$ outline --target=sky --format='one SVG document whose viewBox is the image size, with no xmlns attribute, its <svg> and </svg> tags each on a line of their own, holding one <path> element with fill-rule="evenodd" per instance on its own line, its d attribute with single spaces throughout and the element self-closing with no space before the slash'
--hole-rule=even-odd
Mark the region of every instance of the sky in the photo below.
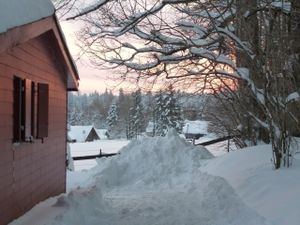
<svg viewBox="0 0 300 225">
<path fill-rule="evenodd" d="M 121 87 L 125 88 L 125 84 L 119 86 L 119 82 L 116 82 L 108 78 L 115 72 L 110 70 L 102 70 L 94 68 L 93 66 L 89 64 L 89 59 L 85 56 L 81 57 L 81 59 L 77 60 L 78 54 L 80 50 L 76 43 L 79 41 L 76 38 L 75 34 L 80 28 L 79 22 L 71 22 L 63 21 L 59 24 L 61 24 L 62 29 L 66 38 L 69 49 L 75 61 L 78 68 L 80 79 L 79 87 L 79 91 L 83 93 L 90 93 L 96 91 L 102 93 L 104 92 L 106 88 L 113 91 L 113 92 L 117 92 Z"/>
</svg>

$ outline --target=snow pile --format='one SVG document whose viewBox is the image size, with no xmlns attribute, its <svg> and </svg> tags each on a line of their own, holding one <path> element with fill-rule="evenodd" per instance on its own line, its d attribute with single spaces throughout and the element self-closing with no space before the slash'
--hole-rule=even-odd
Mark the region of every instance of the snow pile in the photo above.
<svg viewBox="0 0 300 225">
<path fill-rule="evenodd" d="M 53 5 L 50 0 L 0 0 L 0 33 L 6 32 L 8 30 L 12 28 L 33 22 L 52 15 L 55 13 L 55 9 Z"/>
<path fill-rule="evenodd" d="M 231 186 L 222 178 L 211 176 L 206 174 L 202 174 L 197 181 L 186 190 L 174 188 L 170 189 L 162 189 L 150 191 L 137 191 L 121 190 L 109 192 L 102 195 L 100 190 L 96 186 L 89 190 L 84 192 L 76 191 L 71 193 L 67 198 L 63 197 L 53 206 L 65 207 L 68 210 L 49 224 L 54 225 L 68 225 L 66 224 L 79 225 L 85 224 L 92 225 L 192 225 L 265 225 L 269 224 L 252 210 L 247 207 L 237 196 Z"/>
<path fill-rule="evenodd" d="M 112 211 L 108 204 L 104 200 L 102 196 L 101 190 L 100 190 L 95 186 L 88 189 L 79 189 L 75 191 L 70 192 L 67 197 L 63 196 L 59 197 L 57 201 L 52 207 L 62 207 L 66 209 L 64 213 L 56 217 L 54 221 L 48 224 L 79 225 L 97 225 L 101 224 L 106 225 L 112 224 L 110 220 L 112 216 Z M 101 218 L 101 220 L 98 219 Z M 101 221 L 101 223 L 98 222 Z"/>
<path fill-rule="evenodd" d="M 166 137 L 146 138 L 133 141 L 121 150 L 121 154 L 116 158 L 112 158 L 108 160 L 101 158 L 98 163 L 100 167 L 96 168 L 99 170 L 98 179 L 102 186 L 106 186 L 110 188 L 117 186 L 133 185 L 137 187 L 141 185 L 148 187 L 160 185 L 170 185 L 174 182 L 178 181 L 178 177 L 185 179 L 189 178 L 188 174 L 199 168 L 201 164 L 201 159 L 208 159 L 213 158 L 213 155 L 203 147 L 196 147 L 188 143 L 177 135 L 175 130 L 171 130 Z"/>
<path fill-rule="evenodd" d="M 88 189 L 78 189 L 70 192 L 68 196 L 61 197 L 54 206 L 64 208 L 64 213 L 48 224 L 55 225 L 64 225 L 68 224 L 77 225 L 85 224 L 90 225 L 241 225 L 263 225 L 270 224 L 243 203 L 233 189 L 223 178 L 210 175 L 200 172 L 200 169 L 207 160 L 214 158 L 205 148 L 193 146 L 180 138 L 175 132 L 171 130 L 166 137 L 148 138 L 132 142 L 121 150 L 121 154 L 117 157 L 98 161 L 99 165 L 93 171 L 94 184 Z"/>
</svg>

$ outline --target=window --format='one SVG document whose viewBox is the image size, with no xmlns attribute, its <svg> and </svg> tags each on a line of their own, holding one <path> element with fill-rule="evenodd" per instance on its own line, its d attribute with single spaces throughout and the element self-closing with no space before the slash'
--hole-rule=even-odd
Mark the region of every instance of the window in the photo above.
<svg viewBox="0 0 300 225">
<path fill-rule="evenodd" d="M 34 138 L 44 138 L 48 136 L 48 120 L 49 88 L 48 84 L 36 83 L 28 79 L 22 79 L 18 77 L 14 77 L 14 109 L 13 113 L 14 121 L 14 125 L 13 142 L 32 142 Z"/>
</svg>

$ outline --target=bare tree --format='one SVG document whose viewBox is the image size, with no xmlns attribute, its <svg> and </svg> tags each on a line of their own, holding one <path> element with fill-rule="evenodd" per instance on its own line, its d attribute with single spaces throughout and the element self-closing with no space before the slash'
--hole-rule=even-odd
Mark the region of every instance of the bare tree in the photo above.
<svg viewBox="0 0 300 225">
<path fill-rule="evenodd" d="M 61 18 L 68 14 L 75 9 L 75 4 L 77 0 L 52 0 L 53 3 L 57 11 L 57 14 L 59 18 Z"/>
<path fill-rule="evenodd" d="M 134 76 L 137 81 L 144 79 L 157 79 L 158 77 L 182 79 L 201 85 L 201 90 L 210 90 L 216 93 L 227 93 L 226 98 L 222 97 L 220 103 L 225 106 L 224 99 L 233 106 L 227 111 L 237 116 L 231 121 L 238 127 L 242 127 L 239 132 L 245 139 L 249 139 L 255 144 L 259 135 L 266 133 L 273 147 L 275 168 L 280 168 L 282 160 L 288 167 L 290 154 L 288 140 L 292 132 L 288 125 L 292 121 L 298 124 L 298 118 L 291 106 L 294 102 L 299 100 L 296 71 L 299 66 L 299 50 L 292 50 L 299 33 L 298 15 L 299 5 L 298 1 L 272 0 L 249 1 L 243 0 L 126 0 L 101 0 L 68 18 L 83 20 L 86 25 L 77 37 L 82 41 L 82 51 L 89 55 L 94 65 L 120 69 L 124 78 Z"/>
</svg>

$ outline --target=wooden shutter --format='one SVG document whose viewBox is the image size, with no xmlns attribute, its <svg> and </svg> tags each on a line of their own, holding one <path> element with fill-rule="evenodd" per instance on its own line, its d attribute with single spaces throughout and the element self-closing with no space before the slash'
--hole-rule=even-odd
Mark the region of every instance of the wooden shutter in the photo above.
<svg viewBox="0 0 300 225">
<path fill-rule="evenodd" d="M 19 77 L 14 77 L 14 91 L 13 98 L 14 96 L 13 112 L 13 116 L 14 122 L 13 120 L 14 125 L 13 134 L 13 142 L 18 142 L 22 140 L 22 113 L 23 109 L 22 98 L 22 89 L 23 83 L 22 79 L 18 78 Z"/>
<path fill-rule="evenodd" d="M 28 79 L 25 79 L 24 84 L 24 89 L 25 109 L 24 114 L 25 112 L 24 119 L 25 119 L 24 124 L 24 140 L 27 141 L 31 141 L 32 139 L 31 131 L 32 131 L 31 123 L 32 117 L 32 81 Z"/>
<path fill-rule="evenodd" d="M 47 84 L 38 83 L 38 107 L 37 112 L 38 110 L 37 121 L 37 137 L 39 138 L 43 138 L 48 136 L 48 117 L 49 111 L 48 113 L 49 107 L 49 85 Z"/>
<path fill-rule="evenodd" d="M 32 82 L 32 91 L 31 95 L 32 97 L 31 112 L 32 110 L 31 117 L 31 133 L 34 138 L 37 137 L 37 94 L 38 90 L 37 89 L 37 84 L 34 82 Z"/>
</svg>

